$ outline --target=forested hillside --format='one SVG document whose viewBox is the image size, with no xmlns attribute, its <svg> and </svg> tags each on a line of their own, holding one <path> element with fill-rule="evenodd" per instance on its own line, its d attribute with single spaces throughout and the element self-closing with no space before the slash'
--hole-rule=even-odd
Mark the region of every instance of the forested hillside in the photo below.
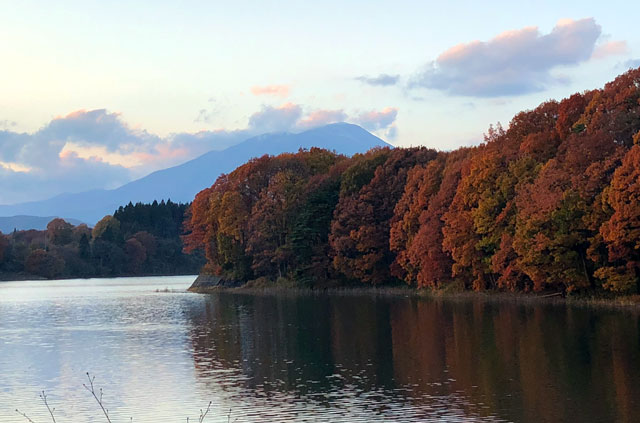
<svg viewBox="0 0 640 423">
<path fill-rule="evenodd" d="M 189 255 L 183 253 L 181 240 L 182 224 L 187 205 L 161 201 L 150 204 L 130 204 L 103 218 L 92 229 L 83 224 L 75 226 L 62 219 L 54 219 L 47 226 L 46 231 L 31 230 L 14 232 L 6 235 L 0 234 L 0 277 L 4 279 L 37 277 L 52 278 L 104 277 L 112 276 L 191 274 L 197 273 L 204 262 L 201 252 L 197 251 Z"/>
<path fill-rule="evenodd" d="M 207 258 L 206 271 L 232 280 L 274 282 L 280 278 L 311 286 L 341 283 L 390 284 L 402 281 L 417 287 L 445 287 L 452 284 L 475 290 L 494 289 L 516 291 L 591 291 L 638 292 L 640 285 L 640 68 L 625 73 L 601 89 L 579 93 L 559 102 L 549 101 L 515 116 L 506 130 L 499 125 L 489 128 L 483 145 L 446 152 L 420 148 L 375 149 L 349 158 L 319 149 L 255 159 L 222 177 L 195 197 L 187 222 L 186 249 L 205 248 Z"/>
</svg>

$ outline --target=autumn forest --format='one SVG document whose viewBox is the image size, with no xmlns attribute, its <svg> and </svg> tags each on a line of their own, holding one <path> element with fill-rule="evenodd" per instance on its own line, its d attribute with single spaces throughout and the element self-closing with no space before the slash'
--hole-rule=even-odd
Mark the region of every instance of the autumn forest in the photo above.
<svg viewBox="0 0 640 423">
<path fill-rule="evenodd" d="M 50 279 L 154 275 L 192 274 L 197 272 L 204 262 L 201 251 L 184 255 L 180 237 L 184 215 L 188 205 L 175 203 L 169 200 L 147 204 L 129 204 L 104 217 L 91 229 L 85 223 L 75 226 L 59 218 L 53 219 L 43 231 L 36 230 L 16 231 L 9 234 L 0 234 L 0 279 L 30 279 L 35 277 Z"/>
<path fill-rule="evenodd" d="M 187 214 L 185 244 L 187 250 L 204 248 L 208 260 L 204 271 L 227 279 L 263 285 L 286 283 L 312 287 L 367 284 L 375 286 L 404 283 L 417 287 L 445 288 L 454 287 L 475 290 L 638 293 L 640 289 L 640 68 L 624 73 L 601 89 L 575 94 L 561 101 L 549 101 L 516 115 L 505 130 L 500 124 L 489 127 L 482 145 L 450 151 L 437 151 L 426 148 L 375 149 L 349 158 L 323 149 L 302 150 L 294 154 L 260 157 L 219 178 L 212 187 L 199 192 Z"/>
</svg>

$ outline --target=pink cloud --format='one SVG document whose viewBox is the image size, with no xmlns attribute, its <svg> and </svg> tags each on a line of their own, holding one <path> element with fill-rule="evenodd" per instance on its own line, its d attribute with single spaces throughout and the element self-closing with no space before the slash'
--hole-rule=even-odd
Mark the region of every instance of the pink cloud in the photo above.
<svg viewBox="0 0 640 423">
<path fill-rule="evenodd" d="M 298 122 L 298 126 L 301 128 L 310 128 L 325 125 L 332 123 L 341 122 L 345 121 L 347 117 L 346 113 L 342 110 L 318 110 L 313 112 L 312 112 Z"/>
<path fill-rule="evenodd" d="M 596 59 L 600 59 L 605 58 L 611 56 L 622 55 L 628 53 L 629 49 L 626 41 L 611 41 L 600 45 L 595 48 L 591 57 L 591 58 Z"/>
<path fill-rule="evenodd" d="M 392 125 L 395 122 L 397 115 L 399 109 L 391 107 L 387 107 L 380 111 L 373 111 L 362 113 L 355 118 L 355 122 L 369 130 L 374 130 L 384 129 Z"/>
<path fill-rule="evenodd" d="M 268 85 L 266 86 L 255 86 L 251 88 L 251 93 L 256 96 L 266 95 L 270 96 L 274 96 L 284 98 L 288 97 L 290 93 L 290 87 L 286 85 Z"/>
<path fill-rule="evenodd" d="M 488 41 L 473 41 L 453 46 L 442 53 L 415 76 L 410 83 L 410 87 L 421 87 L 443 91 L 449 94 L 476 97 L 493 97 L 518 95 L 541 91 L 551 85 L 566 82 L 554 76 L 551 71 L 556 67 L 576 65 L 586 61 L 592 56 L 596 42 L 601 34 L 601 28 L 592 17 L 578 20 L 565 19 L 558 22 L 550 33 L 542 34 L 537 27 L 525 27 L 520 29 L 502 32 Z"/>
<path fill-rule="evenodd" d="M 154 164 L 155 163 L 159 165 L 174 163 L 191 158 L 191 151 L 184 147 L 180 147 L 174 148 L 170 145 L 166 144 L 160 144 L 155 147 L 154 151 L 148 152 L 143 151 L 132 153 L 131 157 L 140 163 L 146 165 Z"/>
</svg>

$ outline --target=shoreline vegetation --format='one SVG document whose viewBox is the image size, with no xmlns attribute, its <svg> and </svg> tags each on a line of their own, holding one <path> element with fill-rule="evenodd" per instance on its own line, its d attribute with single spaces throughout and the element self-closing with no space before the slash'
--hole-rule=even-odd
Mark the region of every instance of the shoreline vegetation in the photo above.
<svg viewBox="0 0 640 423">
<path fill-rule="evenodd" d="M 597 295 L 582 294 L 576 293 L 566 295 L 560 292 L 526 293 L 518 292 L 475 291 L 465 290 L 461 287 L 443 289 L 417 288 L 406 285 L 386 286 L 337 286 L 318 288 L 296 285 L 288 281 L 278 284 L 261 285 L 253 283 L 238 285 L 230 285 L 211 283 L 215 278 L 204 276 L 204 281 L 195 282 L 188 288 L 189 292 L 203 294 L 224 293 L 242 295 L 335 295 L 355 296 L 366 295 L 388 297 L 417 298 L 434 300 L 455 301 L 480 301 L 493 303 L 565 305 L 587 307 L 627 309 L 640 311 L 640 295 L 616 295 L 609 293 L 601 293 Z M 197 277 L 202 278 L 203 274 Z"/>
<path fill-rule="evenodd" d="M 203 252 L 195 250 L 191 255 L 183 253 L 181 237 L 183 220 L 188 205 L 174 203 L 169 200 L 147 204 L 129 204 L 116 210 L 114 214 L 106 216 L 91 228 L 84 224 L 75 226 L 59 218 L 53 219 L 47 226 L 46 230 L 33 230 L 15 231 L 9 234 L 0 234 L 0 280 L 23 280 L 85 278 L 127 276 L 166 276 L 186 274 L 197 274 L 204 263 Z"/>
<path fill-rule="evenodd" d="M 359 286 L 382 287 L 406 284 L 414 289 L 448 293 L 471 290 L 491 296 L 507 293 L 566 298 L 567 302 L 635 304 L 640 290 L 640 68 L 625 72 L 603 88 L 577 93 L 561 101 L 550 101 L 516 115 L 505 130 L 500 124 L 490 126 L 482 145 L 441 152 L 426 148 L 378 148 L 349 157 L 318 148 L 253 159 L 227 175 L 221 175 L 211 187 L 199 192 L 187 213 L 185 250 L 204 249 L 207 262 L 201 273 L 219 279 L 213 285 L 257 287 L 303 287 L 315 289 Z"/>
</svg>

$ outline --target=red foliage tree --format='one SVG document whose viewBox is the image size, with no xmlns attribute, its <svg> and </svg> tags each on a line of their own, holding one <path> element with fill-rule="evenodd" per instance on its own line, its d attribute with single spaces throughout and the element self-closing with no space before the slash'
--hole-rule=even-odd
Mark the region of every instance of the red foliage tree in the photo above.
<svg viewBox="0 0 640 423">
<path fill-rule="evenodd" d="M 416 280 L 418 287 L 440 287 L 451 281 L 452 275 L 451 271 L 453 263 L 450 253 L 443 249 L 443 234 L 442 230 L 444 225 L 442 218 L 448 209 L 455 195 L 462 173 L 472 149 L 459 149 L 446 155 L 446 160 L 443 167 L 438 190 L 431 199 L 426 209 L 420 213 L 419 222 L 420 227 L 413 240 L 408 246 L 407 254 L 409 261 L 408 265 L 415 269 Z M 429 180 L 431 176 L 425 175 Z"/>
<path fill-rule="evenodd" d="M 601 268 L 596 272 L 596 276 L 603 280 L 605 288 L 613 291 L 624 292 L 640 292 L 640 145 L 635 145 L 625 156 L 620 166 L 615 172 L 610 186 L 605 193 L 606 201 L 613 211 L 609 220 L 604 223 L 600 229 L 600 233 L 607 244 L 609 265 Z"/>
<path fill-rule="evenodd" d="M 436 151 L 424 148 L 415 148 L 411 149 L 396 149 L 391 151 L 386 161 L 376 169 L 373 179 L 354 194 L 341 197 L 335 212 L 330 238 L 330 242 L 333 252 L 333 262 L 336 269 L 350 278 L 373 284 L 378 284 L 391 280 L 390 267 L 394 261 L 394 257 L 389 248 L 389 239 L 390 223 L 395 205 L 402 195 L 408 171 L 414 166 L 428 162 L 436 157 Z"/>
<path fill-rule="evenodd" d="M 442 180 L 442 175 L 447 155 L 446 153 L 440 153 L 438 157 L 424 166 L 419 165 L 409 171 L 403 194 L 395 207 L 390 230 L 390 248 L 396 255 L 395 262 L 391 269 L 393 276 L 400 278 L 411 284 L 416 282 L 418 268 L 413 257 L 410 253 L 411 247 L 417 234 L 421 227 L 420 220 L 421 216 L 427 209 L 433 197 L 438 193 Z"/>
</svg>

